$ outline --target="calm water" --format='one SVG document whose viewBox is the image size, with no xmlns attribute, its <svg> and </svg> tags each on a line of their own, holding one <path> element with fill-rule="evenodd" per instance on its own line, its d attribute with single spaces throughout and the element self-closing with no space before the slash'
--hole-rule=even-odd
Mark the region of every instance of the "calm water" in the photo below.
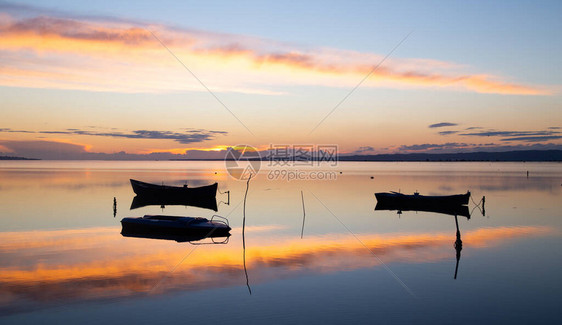
<svg viewBox="0 0 562 325">
<path fill-rule="evenodd" d="M 246 184 L 229 177 L 222 162 L 98 162 L 0 161 L 0 322 L 5 323 L 182 323 L 414 323 L 554 323 L 561 318 L 562 224 L 562 163 L 338 163 L 336 181 L 269 181 L 267 168 L 251 181 L 246 204 L 245 251 L 242 243 L 243 201 Z M 228 242 L 215 244 L 209 241 L 190 243 L 121 236 L 121 217 L 160 214 L 212 217 L 213 211 L 194 207 L 172 206 L 129 209 L 134 195 L 128 180 L 132 178 L 155 183 L 201 185 L 218 182 L 220 191 L 231 191 L 231 205 L 219 204 L 219 215 L 227 217 L 233 229 Z M 457 217 L 462 243 L 456 279 L 455 216 L 426 212 L 375 211 L 375 192 L 392 191 L 449 194 L 472 192 L 474 201 L 470 201 L 471 218 Z M 476 204 L 485 195 L 485 216 Z M 113 197 L 117 199 L 117 215 L 113 217 Z M 304 221 L 301 192 L 307 209 Z M 218 194 L 217 201 L 226 200 L 228 196 Z"/>
</svg>

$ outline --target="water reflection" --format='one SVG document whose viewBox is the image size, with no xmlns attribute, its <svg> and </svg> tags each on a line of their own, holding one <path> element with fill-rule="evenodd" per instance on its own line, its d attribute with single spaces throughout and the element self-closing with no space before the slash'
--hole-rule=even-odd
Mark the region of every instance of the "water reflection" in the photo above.
<svg viewBox="0 0 562 325">
<path fill-rule="evenodd" d="M 158 205 L 162 207 L 166 205 L 181 205 L 198 207 L 217 211 L 216 194 L 218 187 L 218 183 L 197 187 L 188 187 L 187 184 L 180 186 L 157 185 L 130 179 L 131 186 L 136 194 L 131 205 L 131 210 L 149 205 Z"/>
<path fill-rule="evenodd" d="M 471 196 L 470 190 L 466 194 L 446 195 L 434 195 L 428 196 L 419 194 L 417 191 L 412 195 L 408 195 L 397 192 L 383 192 L 375 193 L 377 204 L 374 210 L 388 210 L 423 211 L 454 215 L 463 214 L 469 218 L 467 205 Z"/>
<path fill-rule="evenodd" d="M 207 238 L 220 237 L 229 237 L 231 228 L 227 219 L 220 216 L 216 215 L 209 219 L 198 217 L 168 216 L 167 215 L 146 215 L 138 218 L 126 217 L 121 220 L 122 228 L 122 235 L 127 236 L 161 239 L 178 238 L 176 239 L 188 238 L 182 241 L 195 241 Z"/>
<path fill-rule="evenodd" d="M 456 253 L 456 264 L 454 278 L 455 279 L 457 278 L 458 268 L 460 260 L 462 247 L 462 243 L 461 236 L 458 224 L 458 220 L 457 215 L 455 215 L 456 233 L 456 240 L 454 244 L 455 249 Z"/>
<path fill-rule="evenodd" d="M 138 181 L 130 180 L 134 191 L 138 194 L 134 197 L 130 207 L 131 210 L 152 205 L 159 206 L 163 209 L 168 205 L 183 206 L 189 206 L 212 210 L 218 212 L 218 206 L 216 198 L 216 192 L 227 195 L 227 201 L 219 201 L 226 205 L 230 205 L 230 191 L 222 192 L 218 191 L 218 183 L 211 185 L 193 188 L 189 188 L 185 185 L 181 187 L 160 186 L 144 183 L 145 188 L 139 188 Z M 146 184 L 153 189 L 146 188 Z M 192 183 L 202 183 L 200 182 L 189 182 Z"/>
<path fill-rule="evenodd" d="M 172 205 L 179 206 L 189 206 L 212 210 L 216 212 L 218 209 L 216 199 L 215 197 L 211 197 L 205 198 L 195 199 L 188 197 L 159 197 L 143 195 L 138 195 L 134 197 L 130 207 L 131 210 L 139 208 L 153 205 L 163 207 Z"/>
<path fill-rule="evenodd" d="M 305 220 L 306 215 L 304 199 L 303 191 L 301 189 L 301 197 L 303 212 L 303 217 L 301 231 L 301 239 L 302 239 L 304 234 Z"/>
<path fill-rule="evenodd" d="M 470 194 L 459 196 L 441 196 L 425 197 L 417 194 L 413 195 L 405 195 L 398 193 L 376 193 L 377 203 L 375 210 L 387 210 L 396 211 L 399 216 L 405 211 L 417 211 L 450 215 L 454 216 L 456 228 L 456 238 L 454 245 L 456 256 L 456 264 L 455 268 L 454 279 L 457 279 L 458 270 L 463 244 L 458 222 L 458 216 L 464 216 L 469 220 L 471 215 L 467 205 Z M 479 208 L 483 216 L 485 215 L 485 195 L 481 200 L 472 210 Z M 462 202 L 458 199 L 462 196 Z"/>
<path fill-rule="evenodd" d="M 559 259 L 554 258 L 560 239 L 560 163 L 550 168 L 547 176 L 528 164 L 531 175 L 497 172 L 505 164 L 493 164 L 493 171 L 484 164 L 413 164 L 342 163 L 343 174 L 334 182 L 270 182 L 262 173 L 252 180 L 246 220 L 242 215 L 242 197 L 246 183 L 232 180 L 221 170 L 224 162 L 149 162 L 143 163 L 73 162 L 71 168 L 57 168 L 53 162 L 41 162 L 52 167 L 46 170 L 40 168 L 9 170 L 1 167 L 0 227 L 0 315 L 21 313 L 21 319 L 44 316 L 38 313 L 23 313 L 49 307 L 66 307 L 44 310 L 46 314 L 57 313 L 64 319 L 68 314 L 105 310 L 122 301 L 132 309 L 159 301 L 160 313 L 176 312 L 169 302 L 192 303 L 183 312 L 211 307 L 190 302 L 205 296 L 211 301 L 238 302 L 233 313 L 239 319 L 264 306 L 281 316 L 286 310 L 304 310 L 313 318 L 327 313 L 314 305 L 338 304 L 344 314 L 353 309 L 371 311 L 373 302 L 388 302 L 388 314 L 415 314 L 417 310 L 403 298 L 404 292 L 393 283 L 369 251 L 376 254 L 431 306 L 452 310 L 460 305 L 477 305 L 483 296 L 493 296 L 498 305 L 525 306 L 527 294 L 544 298 L 530 307 L 541 309 L 540 303 L 555 300 Z M 128 204 L 132 198 L 129 177 L 181 185 L 185 179 L 194 179 L 189 185 L 219 183 L 233 192 L 233 206 L 223 208 L 233 226 L 227 245 L 190 246 L 180 238 L 156 238 L 145 235 L 121 236 L 117 218 L 108 218 L 110 201 Z M 468 215 L 472 215 L 470 222 L 463 222 L 467 210 L 443 211 L 456 213 L 456 237 L 453 233 L 452 219 L 426 211 L 422 219 L 402 209 L 406 217 L 398 220 L 393 213 L 376 212 L 384 217 L 373 218 L 373 192 L 393 188 L 398 184 L 407 192 L 442 193 L 445 186 L 449 192 L 461 193 L 469 189 L 474 193 L 488 186 L 495 189 L 487 194 L 493 218 L 476 218 L 471 204 Z M 317 193 L 360 240 L 354 237 L 326 213 L 326 209 L 314 200 L 306 203 L 306 216 L 301 189 Z M 184 207 L 169 206 L 166 213 L 181 215 Z M 69 304 L 109 299 L 111 303 L 85 303 L 76 308 Z M 146 213 L 159 213 L 157 207 L 146 207 Z M 273 302 L 266 306 L 262 303 L 264 296 Z M 213 241 L 208 238 L 193 244 Z M 444 281 L 458 276 L 459 281 Z M 515 303 L 510 297 L 521 297 Z"/>
<path fill-rule="evenodd" d="M 527 191 L 535 191 L 544 192 L 552 194 L 558 194 L 562 193 L 562 188 L 557 184 L 550 181 L 549 177 L 539 176 L 523 177 L 525 176 L 516 177 L 510 176 L 512 177 L 491 177 L 485 180 L 487 181 L 478 187 L 480 189 L 487 192 L 512 191 L 522 192 Z"/>
<path fill-rule="evenodd" d="M 122 237 L 129 237 L 150 239 L 171 240 L 181 243 L 187 242 L 194 245 L 201 244 L 227 244 L 230 237 L 230 233 L 224 234 L 210 232 L 206 234 L 194 234 L 188 233 L 184 234 L 172 233 L 160 231 L 137 231 L 125 228 L 121 232 Z M 211 241 L 201 242 L 206 239 L 208 239 Z"/>
<path fill-rule="evenodd" d="M 246 206 L 247 198 L 250 182 L 252 178 L 253 174 L 251 173 L 250 173 L 246 183 L 246 189 L 244 197 L 243 206 L 243 212 L 242 231 L 242 235 L 243 257 L 243 264 L 244 272 L 246 280 L 246 285 L 248 289 L 250 295 L 252 294 L 251 287 L 250 287 L 248 274 L 246 262 L 246 242 L 245 238 L 246 220 Z"/>
<path fill-rule="evenodd" d="M 22 304 L 31 309 L 39 308 L 45 302 L 65 304 L 73 301 L 145 295 L 185 257 L 185 245 L 168 245 L 169 241 L 147 241 L 143 238 L 127 238 L 114 236 L 117 228 L 108 228 L 1 233 L 0 241 L 0 313 L 8 313 L 15 306 Z M 246 249 L 247 269 L 252 272 L 253 282 L 261 282 L 307 274 L 320 274 L 381 266 L 357 239 L 341 234 L 329 234 L 301 239 L 279 238 L 274 245 L 260 244 L 277 228 L 267 227 L 248 227 L 244 231 L 252 233 L 256 243 Z M 159 289 L 159 293 L 181 290 L 199 290 L 205 288 L 236 286 L 240 284 L 244 264 L 237 258 L 242 242 L 233 245 L 205 246 L 192 255 Z M 439 261 L 447 258 L 450 247 L 450 237 L 448 233 L 433 232 L 412 234 L 360 234 L 361 241 L 388 264 L 395 262 L 420 263 Z M 530 227 L 501 227 L 468 231 L 464 236 L 472 247 L 483 249 L 499 245 L 510 239 L 546 236 L 553 233 L 553 228 L 538 226 Z"/>
<path fill-rule="evenodd" d="M 213 238 L 218 237 L 226 238 L 218 243 L 224 244 L 228 242 L 230 227 L 227 219 L 215 214 L 211 219 L 199 217 L 156 215 L 146 215 L 138 218 L 125 217 L 121 220 L 122 228 L 121 234 L 125 237 L 130 237 L 173 240 L 180 242 L 188 242 L 193 243 L 209 238 L 215 243 Z M 165 205 L 179 205 L 199 207 L 217 211 L 216 194 L 218 187 L 218 183 L 197 187 L 188 187 L 187 182 L 180 186 L 158 185 L 130 179 L 131 187 L 136 194 L 131 205 L 131 210 L 150 205 L 157 205 L 164 209 Z M 114 200 L 114 209 L 116 204 Z"/>
<path fill-rule="evenodd" d="M 398 204 L 390 202 L 385 202 L 377 201 L 375 208 L 375 210 L 384 210 L 397 211 L 398 214 L 402 214 L 403 211 L 411 211 L 430 212 L 449 215 L 456 216 L 462 216 L 470 219 L 469 207 L 466 205 L 434 205 L 420 204 L 415 202 Z"/>
</svg>

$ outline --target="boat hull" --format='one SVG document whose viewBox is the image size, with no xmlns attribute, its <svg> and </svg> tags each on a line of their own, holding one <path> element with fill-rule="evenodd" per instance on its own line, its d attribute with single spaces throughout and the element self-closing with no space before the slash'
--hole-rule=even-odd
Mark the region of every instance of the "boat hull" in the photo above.
<svg viewBox="0 0 562 325">
<path fill-rule="evenodd" d="M 379 202 L 383 202 L 387 204 L 408 204 L 431 205 L 441 206 L 446 205 L 454 206 L 455 205 L 467 205 L 470 197 L 470 191 L 465 194 L 461 194 L 446 196 L 425 196 L 417 194 L 411 195 L 407 195 L 399 193 L 374 193 L 378 203 Z"/>
<path fill-rule="evenodd" d="M 150 197 L 162 199 L 176 199 L 180 200 L 189 198 L 194 200 L 199 199 L 215 198 L 218 186 L 218 183 L 200 187 L 195 187 L 191 188 L 186 186 L 180 187 L 161 185 L 152 184 L 130 179 L 133 190 L 137 195 L 145 197 Z"/>
<path fill-rule="evenodd" d="M 418 194 L 412 195 L 407 195 L 399 193 L 375 193 L 377 203 L 375 210 L 417 211 L 430 212 L 458 216 L 462 216 L 470 218 L 470 214 L 467 206 L 470 196 L 470 191 L 464 194 L 445 196 L 423 196 Z"/>
</svg>

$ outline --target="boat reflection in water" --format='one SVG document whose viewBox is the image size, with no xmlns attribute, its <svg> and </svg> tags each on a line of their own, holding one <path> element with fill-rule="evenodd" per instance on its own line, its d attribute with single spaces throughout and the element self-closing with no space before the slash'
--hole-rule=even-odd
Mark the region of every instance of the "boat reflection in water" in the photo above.
<svg viewBox="0 0 562 325">
<path fill-rule="evenodd" d="M 193 199 L 211 197 L 215 197 L 219 183 L 215 183 L 210 185 L 198 187 L 188 187 L 186 184 L 181 187 L 163 185 L 159 185 L 147 183 L 136 180 L 130 179 L 133 190 L 137 195 L 149 196 L 174 197 L 189 197 Z"/>
<path fill-rule="evenodd" d="M 458 268 L 460 260 L 462 248 L 462 242 L 458 222 L 458 216 L 463 216 L 470 220 L 470 213 L 467 204 L 470 197 L 470 191 L 465 194 L 446 196 L 423 196 L 416 193 L 413 195 L 407 195 L 395 192 L 389 193 L 376 193 L 377 203 L 375 210 L 396 210 L 399 215 L 404 211 L 413 211 L 430 212 L 455 216 L 456 232 L 456 239 L 454 243 L 456 254 L 456 264 L 454 278 L 457 279 Z M 484 197 L 481 202 L 484 203 Z"/>
<path fill-rule="evenodd" d="M 178 242 L 191 242 L 211 238 L 212 243 L 216 243 L 213 238 L 219 237 L 226 238 L 218 243 L 224 243 L 228 242 L 230 227 L 227 219 L 217 215 L 212 216 L 211 220 L 200 217 L 192 217 L 157 215 L 146 215 L 138 218 L 125 218 L 121 219 L 122 229 L 121 234 L 126 237 L 132 237 L 174 240 Z M 198 207 L 217 211 L 216 195 L 218 184 L 190 188 L 185 185 L 181 187 L 151 184 L 131 179 L 131 186 L 137 195 L 133 199 L 130 210 L 151 205 L 160 205 L 163 209 L 165 205 L 181 205 Z"/>
<path fill-rule="evenodd" d="M 191 242 L 200 241 L 208 238 L 212 241 L 208 243 L 222 244 L 226 244 L 230 236 L 230 227 L 227 219 L 216 215 L 209 219 L 198 217 L 182 217 L 158 215 L 145 215 L 144 217 L 134 218 L 124 218 L 121 220 L 122 228 L 121 236 L 130 237 L 169 240 L 174 240 L 178 242 Z M 223 238 L 221 241 L 214 238 Z"/>
<path fill-rule="evenodd" d="M 151 184 L 131 179 L 130 181 L 134 192 L 138 195 L 133 198 L 130 209 L 132 210 L 138 208 L 151 205 L 156 205 L 164 207 L 166 205 L 178 205 L 191 206 L 218 211 L 216 199 L 216 195 L 218 184 L 216 183 L 210 185 L 190 188 L 185 185 L 181 187 Z"/>
<path fill-rule="evenodd" d="M 155 205 L 163 207 L 167 205 L 178 205 L 189 206 L 212 210 L 216 212 L 218 211 L 217 201 L 215 197 L 199 198 L 195 199 L 187 197 L 188 198 L 176 197 L 162 197 L 156 196 L 138 195 L 134 197 L 130 207 L 131 210 L 151 205 Z"/>
<path fill-rule="evenodd" d="M 375 210 L 387 210 L 410 211 L 416 211 L 431 212 L 452 215 L 458 215 L 470 218 L 470 216 L 467 204 L 470 197 L 470 191 L 465 194 L 445 196 L 424 196 L 417 193 L 410 195 L 394 192 L 388 193 L 375 193 L 377 204 Z"/>
<path fill-rule="evenodd" d="M 438 205 L 428 204 L 420 202 L 412 202 L 396 203 L 384 202 L 378 201 L 375 210 L 397 210 L 400 214 L 404 211 L 430 212 L 450 215 L 467 217 L 465 218 L 470 219 L 469 209 L 467 205 Z"/>
</svg>

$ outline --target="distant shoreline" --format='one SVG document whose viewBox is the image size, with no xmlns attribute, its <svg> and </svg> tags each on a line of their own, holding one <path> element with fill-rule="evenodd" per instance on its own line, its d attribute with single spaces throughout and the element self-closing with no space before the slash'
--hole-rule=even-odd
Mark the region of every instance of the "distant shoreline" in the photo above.
<svg viewBox="0 0 562 325">
<path fill-rule="evenodd" d="M 339 155 L 338 161 L 342 162 L 346 161 L 355 162 L 562 162 L 562 150 L 525 150 L 523 151 L 486 152 L 450 153 L 419 153 L 397 154 L 357 155 Z M 63 161 L 84 161 L 88 160 L 101 161 L 223 161 L 225 160 L 232 161 L 235 159 L 204 159 L 182 158 L 160 159 L 98 159 L 90 157 L 87 159 L 52 159 Z M 271 159 L 267 157 L 258 158 L 249 160 L 274 161 L 304 162 L 315 161 L 324 161 L 328 163 L 333 160 L 303 157 L 294 157 L 290 156 L 283 159 Z M 43 160 L 41 159 L 10 156 L 0 156 L 0 160 Z"/>
<path fill-rule="evenodd" d="M 548 162 L 557 161 L 562 161 L 562 150 L 527 150 L 523 151 L 488 152 L 451 153 L 436 154 L 426 153 L 396 154 L 384 154 L 364 156 L 359 155 L 349 156 L 340 156 L 338 161 L 462 161 L 503 161 L 507 162 L 540 161 Z"/>
<path fill-rule="evenodd" d="M 40 160 L 42 159 L 30 158 L 20 157 L 10 156 L 0 156 L 0 160 Z"/>
<path fill-rule="evenodd" d="M 527 161 L 544 162 L 558 162 L 562 161 L 562 150 L 528 150 L 524 151 L 488 152 L 454 153 L 444 153 L 440 154 L 432 153 L 389 154 L 339 156 L 337 161 L 374 162 L 447 162 L 467 162 L 471 161 L 478 162 L 496 161 L 501 162 L 523 162 Z M 169 159 L 175 161 L 191 161 L 195 160 L 206 161 L 219 161 L 225 159 Z M 291 157 L 288 161 L 300 161 Z M 261 161 L 270 161 L 266 158 L 262 158 Z M 280 159 L 272 159 L 279 161 L 283 161 Z M 315 162 L 319 159 L 313 159 Z"/>
</svg>

